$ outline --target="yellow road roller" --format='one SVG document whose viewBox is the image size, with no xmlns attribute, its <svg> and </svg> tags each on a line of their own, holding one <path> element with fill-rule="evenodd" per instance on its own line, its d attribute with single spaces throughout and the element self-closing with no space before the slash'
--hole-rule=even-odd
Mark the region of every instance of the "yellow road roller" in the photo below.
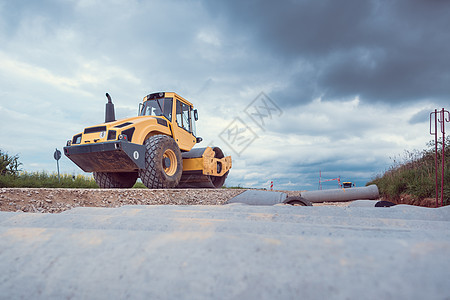
<svg viewBox="0 0 450 300">
<path fill-rule="evenodd" d="M 95 179 L 100 188 L 131 188 L 139 177 L 147 188 L 218 188 L 222 187 L 232 166 L 231 156 L 225 156 L 222 150 L 218 147 L 193 148 L 194 145 L 201 142 L 202 138 L 197 136 L 194 122 L 198 120 L 198 112 L 190 102 L 173 92 L 158 92 L 145 96 L 139 106 L 138 116 L 120 120 L 115 120 L 114 105 L 109 94 L 105 94 L 107 98 L 105 117 L 105 122 L 98 125 L 87 127 L 81 132 L 74 135 L 64 148 L 64 154 L 85 172 L 92 172 Z"/>
</svg>

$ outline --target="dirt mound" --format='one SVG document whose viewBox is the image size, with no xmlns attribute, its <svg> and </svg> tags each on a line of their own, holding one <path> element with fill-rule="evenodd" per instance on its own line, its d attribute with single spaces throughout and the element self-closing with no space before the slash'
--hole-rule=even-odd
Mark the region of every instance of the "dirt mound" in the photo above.
<svg viewBox="0 0 450 300">
<path fill-rule="evenodd" d="M 404 204 L 418 206 L 435 208 L 436 206 L 436 199 L 434 198 L 429 198 L 419 199 L 411 195 L 407 194 L 401 194 L 399 198 L 397 199 L 385 199 L 388 201 L 398 204 Z"/>
</svg>

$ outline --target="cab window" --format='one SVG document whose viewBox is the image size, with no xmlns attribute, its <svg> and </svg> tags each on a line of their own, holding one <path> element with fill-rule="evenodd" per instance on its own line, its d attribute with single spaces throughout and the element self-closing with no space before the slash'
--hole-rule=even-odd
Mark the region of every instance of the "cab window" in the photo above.
<svg viewBox="0 0 450 300">
<path fill-rule="evenodd" d="M 176 115 L 176 120 L 179 127 L 184 129 L 189 132 L 192 132 L 191 127 L 190 111 L 190 107 L 188 105 L 177 100 Z"/>
<path fill-rule="evenodd" d="M 140 115 L 143 116 L 143 115 L 154 116 L 164 116 L 170 121 L 172 121 L 172 98 L 163 98 L 165 99 L 161 99 L 149 100 L 145 102 Z"/>
<path fill-rule="evenodd" d="M 196 131 L 196 127 L 194 115 L 194 110 L 191 110 L 191 122 L 192 128 L 191 126 L 191 131 L 194 136 L 197 136 Z"/>
</svg>

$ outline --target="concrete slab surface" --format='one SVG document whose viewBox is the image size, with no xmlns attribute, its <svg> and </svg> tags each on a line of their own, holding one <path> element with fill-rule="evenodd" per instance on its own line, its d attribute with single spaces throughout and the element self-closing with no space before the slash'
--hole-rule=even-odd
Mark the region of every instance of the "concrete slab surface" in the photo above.
<svg viewBox="0 0 450 300">
<path fill-rule="evenodd" d="M 250 205 L 274 205 L 282 203 L 287 197 L 287 194 L 282 192 L 267 191 L 257 190 L 247 190 L 242 193 L 228 200 L 225 204 L 229 204 L 240 203 Z"/>
<path fill-rule="evenodd" d="M 220 206 L 126 206 L 118 208 L 78 208 L 58 214 L 47 214 L 0 212 L 0 299 L 279 299 L 450 299 L 450 258 L 450 207 L 434 209 L 399 205 L 391 207 L 356 207 L 254 206 L 239 204 Z"/>
</svg>

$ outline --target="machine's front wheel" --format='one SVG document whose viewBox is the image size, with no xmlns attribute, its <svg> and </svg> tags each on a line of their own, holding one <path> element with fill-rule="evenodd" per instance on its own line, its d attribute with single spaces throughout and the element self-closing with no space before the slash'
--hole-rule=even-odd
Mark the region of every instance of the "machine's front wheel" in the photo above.
<svg viewBox="0 0 450 300">
<path fill-rule="evenodd" d="M 146 148 L 145 159 L 145 169 L 139 169 L 139 176 L 146 187 L 151 188 L 173 188 L 177 186 L 181 178 L 183 166 L 182 165 L 182 158 L 180 149 L 174 139 L 165 135 L 155 135 L 147 139 L 144 144 Z"/>
<path fill-rule="evenodd" d="M 93 172 L 93 176 L 96 182 L 100 188 L 130 188 L 134 186 L 138 177 L 138 172 Z"/>
</svg>

